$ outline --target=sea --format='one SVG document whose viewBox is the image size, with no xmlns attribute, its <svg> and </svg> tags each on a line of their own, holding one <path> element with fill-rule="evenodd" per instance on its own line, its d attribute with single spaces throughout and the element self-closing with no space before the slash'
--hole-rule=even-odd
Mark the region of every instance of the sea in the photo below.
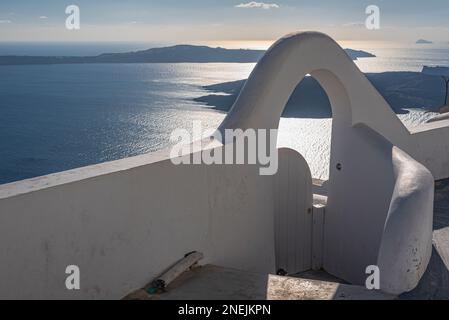
<svg viewBox="0 0 449 320">
<path fill-rule="evenodd" d="M 217 63 L 199 64 L 184 63 L 180 64 L 108 64 L 0 66 L 0 184 L 12 182 L 76 168 L 152 152 L 170 146 L 170 134 L 178 127 L 192 131 L 192 122 L 200 120 L 205 130 L 216 128 L 227 115 L 192 99 L 210 94 L 203 86 L 248 78 L 255 64 L 249 63 Z M 420 72 L 424 65 L 449 66 L 449 45 L 426 45 L 358 42 L 341 44 L 346 48 L 364 50 L 375 54 L 376 58 L 359 59 L 356 63 L 363 72 L 410 71 Z M 332 119 L 319 119 L 281 118 L 278 142 L 279 147 L 290 147 L 299 151 L 308 162 L 314 178 L 326 180 L 329 173 L 329 160 Z M 145 43 L 64 44 L 46 43 L 0 43 L 0 55 L 92 55 L 108 52 L 124 52 L 149 48 L 158 45 Z M 410 107 L 410 113 L 398 115 L 407 126 L 412 127 L 424 122 L 433 115 Z"/>
</svg>

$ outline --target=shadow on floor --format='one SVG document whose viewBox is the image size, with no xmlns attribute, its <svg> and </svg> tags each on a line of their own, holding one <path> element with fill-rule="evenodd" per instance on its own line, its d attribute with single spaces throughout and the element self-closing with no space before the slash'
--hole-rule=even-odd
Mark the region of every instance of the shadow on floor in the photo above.
<svg viewBox="0 0 449 320">
<path fill-rule="evenodd" d="M 435 188 L 434 217 L 434 230 L 438 230 L 444 228 L 449 227 L 449 179 L 436 182 Z"/>
<path fill-rule="evenodd" d="M 445 300 L 449 299 L 449 271 L 446 267 L 439 255 L 437 251 L 433 248 L 432 257 L 429 266 L 420 283 L 416 289 L 409 293 L 404 294 L 400 296 L 400 299 L 405 300 Z"/>
</svg>

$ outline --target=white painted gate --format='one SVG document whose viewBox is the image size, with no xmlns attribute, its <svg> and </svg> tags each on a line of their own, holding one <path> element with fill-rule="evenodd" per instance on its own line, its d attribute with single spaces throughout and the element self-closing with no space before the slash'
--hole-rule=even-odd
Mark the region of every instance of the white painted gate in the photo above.
<svg viewBox="0 0 449 320">
<path fill-rule="evenodd" d="M 292 274 L 311 269 L 312 267 L 312 246 L 313 210 L 312 179 L 310 169 L 304 158 L 297 152 L 291 149 L 283 148 L 278 150 L 279 154 L 279 168 L 275 180 L 275 234 L 276 266 L 277 270 L 282 269 Z"/>
</svg>

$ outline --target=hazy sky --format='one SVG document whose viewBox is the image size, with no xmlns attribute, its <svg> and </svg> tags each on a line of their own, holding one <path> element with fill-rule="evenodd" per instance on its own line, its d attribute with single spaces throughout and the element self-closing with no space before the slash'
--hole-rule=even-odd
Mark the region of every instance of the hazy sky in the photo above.
<svg viewBox="0 0 449 320">
<path fill-rule="evenodd" d="M 242 0 L 184 0 L 127 0 L 75 0 L 71 1 L 55 0 L 0 0 L 0 41 L 136 41 L 184 43 L 203 41 L 272 40 L 291 32 L 301 30 L 316 30 L 326 32 L 338 40 L 397 40 L 414 41 L 420 38 L 449 42 L 449 0 L 443 0 L 320 0 L 271 0 L 254 2 Z M 365 9 L 370 4 L 379 5 L 381 12 L 381 30 L 369 31 L 363 26 L 366 18 Z M 71 31 L 65 29 L 65 7 L 72 4 L 78 5 L 81 12 L 81 30 Z"/>
</svg>

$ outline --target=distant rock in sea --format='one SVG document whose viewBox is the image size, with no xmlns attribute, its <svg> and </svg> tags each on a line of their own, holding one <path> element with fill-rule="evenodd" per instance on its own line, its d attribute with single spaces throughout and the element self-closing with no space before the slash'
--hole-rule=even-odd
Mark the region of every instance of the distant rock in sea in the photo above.
<svg viewBox="0 0 449 320">
<path fill-rule="evenodd" d="M 371 58 L 376 57 L 375 55 L 365 51 L 360 50 L 346 49 L 345 48 L 346 53 L 354 60 L 356 60 L 359 58 Z"/>
<path fill-rule="evenodd" d="M 422 73 L 432 75 L 449 76 L 449 66 L 433 66 L 435 67 L 429 66 L 424 66 L 422 72 Z"/>
<path fill-rule="evenodd" d="M 416 44 L 432 44 L 433 42 L 428 40 L 422 39 L 420 39 L 416 41 Z"/>
<path fill-rule="evenodd" d="M 49 56 L 0 56 L 0 65 L 24 65 L 47 64 L 78 64 L 101 63 L 214 63 L 253 63 L 258 61 L 265 54 L 264 50 L 235 49 L 215 48 L 204 46 L 182 45 L 170 46 L 172 47 L 154 48 L 141 51 L 122 53 L 108 53 L 95 56 L 76 57 L 64 56 L 57 57 Z M 354 60 L 358 58 L 373 57 L 375 56 L 365 51 L 360 51 L 349 49 L 345 49 L 349 56 Z"/>
</svg>

